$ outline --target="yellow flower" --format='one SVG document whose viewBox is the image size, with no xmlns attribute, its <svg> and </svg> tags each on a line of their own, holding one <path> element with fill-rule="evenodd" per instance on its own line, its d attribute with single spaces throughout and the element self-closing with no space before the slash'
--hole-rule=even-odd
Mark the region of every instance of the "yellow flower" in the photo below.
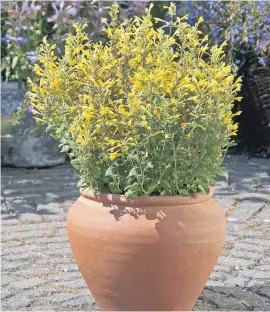
<svg viewBox="0 0 270 312">
<path fill-rule="evenodd" d="M 207 87 L 208 86 L 208 82 L 205 80 L 200 80 L 198 84 L 200 87 Z"/>
<path fill-rule="evenodd" d="M 190 123 L 181 123 L 182 128 L 183 127 L 186 127 L 190 125 Z"/>
<path fill-rule="evenodd" d="M 53 86 L 57 91 L 61 91 L 61 87 L 60 82 L 59 80 L 55 80 L 52 84 L 52 88 Z"/>
<path fill-rule="evenodd" d="M 84 139 L 82 135 L 79 135 L 77 139 L 77 143 L 81 144 L 82 143 L 84 142 Z"/>
<path fill-rule="evenodd" d="M 39 75 L 43 75 L 44 71 L 39 65 L 35 64 L 34 69 L 35 72 Z"/>
<path fill-rule="evenodd" d="M 153 29 L 152 29 L 148 31 L 145 38 L 147 39 L 145 40 L 148 40 L 152 37 L 155 32 L 154 33 Z"/>
<path fill-rule="evenodd" d="M 109 26 L 107 29 L 107 33 L 109 37 L 112 37 L 112 30 Z"/>
<path fill-rule="evenodd" d="M 180 119 L 180 116 L 182 115 L 178 114 L 177 115 L 169 116 L 168 119 L 171 120 L 176 120 Z M 182 123 L 182 125 L 183 125 L 183 124 Z"/>
<path fill-rule="evenodd" d="M 95 129 L 95 133 L 99 133 L 101 130 L 101 128 L 98 124 Z"/>
<path fill-rule="evenodd" d="M 121 155 L 119 153 L 115 152 L 111 153 L 109 155 L 110 160 L 112 160 L 112 161 L 119 157 Z"/>
<path fill-rule="evenodd" d="M 239 101 L 239 103 L 242 99 L 242 97 L 235 97 L 234 99 L 235 101 Z"/>
<path fill-rule="evenodd" d="M 174 38 L 172 36 L 171 38 L 170 36 L 169 41 L 171 44 L 175 44 L 176 42 Z"/>
<path fill-rule="evenodd" d="M 154 107 L 154 111 L 153 112 L 155 116 L 159 119 L 160 119 L 160 108 L 156 107 Z"/>
<path fill-rule="evenodd" d="M 232 117 L 238 116 L 243 112 L 239 111 L 233 114 L 232 113 Z"/>
</svg>

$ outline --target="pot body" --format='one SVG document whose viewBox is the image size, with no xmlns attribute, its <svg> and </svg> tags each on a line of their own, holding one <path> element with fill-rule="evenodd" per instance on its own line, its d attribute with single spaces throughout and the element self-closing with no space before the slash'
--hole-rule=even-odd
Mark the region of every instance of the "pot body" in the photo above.
<svg viewBox="0 0 270 312">
<path fill-rule="evenodd" d="M 1 141 L 1 161 L 2 165 L 12 165 L 12 166 L 29 168 L 30 167 L 43 167 L 60 165 L 65 163 L 66 159 L 66 154 L 60 152 L 59 146 L 60 142 L 52 137 L 49 132 L 46 132 L 46 126 L 37 126 L 32 113 L 31 110 L 25 112 L 21 117 L 19 122 L 15 124 L 13 119 L 13 114 L 17 113 L 21 108 L 25 97 L 26 89 L 24 88 L 19 90 L 16 82 L 1 83 L 1 84 Z"/>
<path fill-rule="evenodd" d="M 102 194 L 96 196 L 89 192 L 82 193 L 81 197 L 76 201 L 69 212 L 67 223 L 69 240 L 72 251 L 81 272 L 100 309 L 108 311 L 171 311 L 175 310 L 182 311 L 191 310 L 207 281 L 221 253 L 226 229 L 226 220 L 224 214 L 217 203 L 213 200 L 211 191 L 209 195 L 197 194 L 191 197 L 150 197 L 127 200 L 123 196 Z"/>
</svg>

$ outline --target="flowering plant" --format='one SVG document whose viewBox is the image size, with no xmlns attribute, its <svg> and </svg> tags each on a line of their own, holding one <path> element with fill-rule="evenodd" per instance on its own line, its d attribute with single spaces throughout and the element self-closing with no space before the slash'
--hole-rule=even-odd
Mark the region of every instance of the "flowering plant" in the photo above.
<svg viewBox="0 0 270 312">
<path fill-rule="evenodd" d="M 87 1 L 83 2 L 77 1 L 11 1 L 2 3 L 1 19 L 2 33 L 2 43 L 1 58 L 2 62 L 1 75 L 2 80 L 9 81 L 18 81 L 20 89 L 29 76 L 33 78 L 33 65 L 38 63 L 38 49 L 44 37 L 52 44 L 57 43 L 57 54 L 61 55 L 63 50 L 63 44 L 67 34 L 73 30 L 72 24 L 76 21 L 83 23 L 84 21 L 88 22 L 87 32 L 92 40 L 102 39 L 101 34 L 101 28 L 105 25 L 101 22 L 101 18 L 108 15 L 108 2 L 102 1 L 97 2 Z M 143 8 L 147 5 L 147 2 L 142 1 L 133 1 L 126 3 L 120 1 L 120 19 L 136 14 L 140 15 L 144 12 Z M 32 114 L 32 109 L 26 97 L 12 115 L 12 124 L 19 123 L 25 115 Z"/>
<path fill-rule="evenodd" d="M 65 39 L 68 32 L 72 31 L 72 25 L 75 21 L 79 22 L 88 21 L 88 27 L 87 31 L 92 39 L 100 39 L 101 28 L 104 26 L 101 22 L 101 18 L 108 15 L 108 3 L 104 1 L 95 2 L 89 1 L 84 2 L 76 1 L 13 1 L 3 2 L 1 14 L 2 30 L 2 49 L 1 53 L 2 65 L 2 79 L 7 81 L 12 80 L 19 80 L 20 84 L 30 76 L 32 76 L 32 65 L 38 62 L 37 54 L 38 48 L 42 42 L 43 38 L 46 37 L 50 43 L 57 43 L 58 46 L 57 53 L 61 55 L 62 49 L 62 43 Z M 120 18 L 128 17 L 135 14 L 141 14 L 147 2 L 132 1 L 127 4 L 120 2 Z"/>
<path fill-rule="evenodd" d="M 270 63 L 270 1 L 177 1 L 176 11 L 179 17 L 188 14 L 188 22 L 193 25 L 198 17 L 202 16 L 205 21 L 201 30 L 209 34 L 210 39 L 215 43 L 220 43 L 226 40 L 227 44 L 226 51 L 227 59 L 231 59 L 241 68 L 246 68 L 250 71 L 254 71 L 255 69 L 269 67 Z M 165 18 L 169 18 L 168 13 Z"/>
<path fill-rule="evenodd" d="M 168 10 L 171 18 L 169 22 L 156 20 L 163 23 L 162 27 L 155 30 L 150 9 L 146 9 L 146 15 L 141 18 L 127 19 L 120 23 L 118 19 L 118 5 L 114 4 L 110 12 L 111 21 L 102 20 L 107 26 L 104 30 L 109 40 L 105 43 L 93 43 L 83 31 L 85 26 L 75 25 L 76 34 L 67 36 L 65 52 L 62 58 L 55 55 L 56 45 L 51 46 L 45 42 L 41 48 L 39 58 L 41 64 L 35 66 L 35 70 L 40 79 L 38 83 L 30 82 L 29 97 L 37 115 L 36 119 L 47 124 L 56 138 L 60 139 L 63 150 L 68 152 L 80 178 L 79 185 L 88 187 L 96 192 L 107 192 L 124 194 L 128 197 L 147 195 L 189 195 L 199 191 L 208 193 L 208 183 L 214 183 L 216 175 L 221 174 L 220 166 L 223 160 L 224 153 L 232 142 L 230 137 L 236 134 L 237 124 L 233 123 L 231 110 L 236 94 L 240 88 L 240 78 L 236 79 L 230 67 L 225 64 L 223 50 L 224 44 L 208 49 L 207 37 L 202 37 L 198 28 L 202 18 L 192 27 L 182 19 L 176 17 L 175 5 L 171 4 Z M 166 34 L 163 27 L 170 27 L 170 34 Z"/>
<path fill-rule="evenodd" d="M 2 25 L 2 37 L 1 39 L 3 48 L 1 52 L 2 66 L 1 71 L 2 79 L 7 81 L 12 80 L 17 80 L 21 83 L 26 80 L 32 73 L 32 65 L 38 61 L 37 54 L 38 48 L 45 36 L 52 42 L 58 42 L 59 45 L 64 37 L 65 33 L 72 29 L 72 19 L 76 14 L 78 10 L 76 1 L 64 4 L 64 0 L 57 4 L 58 1 L 51 2 L 43 1 L 10 1 L 2 3 L 1 19 Z"/>
</svg>

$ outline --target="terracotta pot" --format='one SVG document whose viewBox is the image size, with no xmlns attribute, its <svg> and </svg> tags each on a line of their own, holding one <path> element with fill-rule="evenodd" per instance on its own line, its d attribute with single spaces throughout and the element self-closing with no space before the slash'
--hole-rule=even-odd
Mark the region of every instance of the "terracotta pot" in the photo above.
<svg viewBox="0 0 270 312">
<path fill-rule="evenodd" d="M 169 311 L 176 310 L 184 311 L 191 310 L 207 281 L 221 253 L 226 227 L 225 216 L 217 203 L 212 199 L 213 191 L 208 195 L 196 194 L 190 197 L 171 196 L 167 197 L 141 197 L 137 199 L 127 199 L 121 195 L 103 194 L 95 195 L 89 191 L 84 192 L 74 204 L 68 214 L 68 234 L 72 251 L 81 272 L 100 309 L 104 310 L 139 311 Z"/>
</svg>

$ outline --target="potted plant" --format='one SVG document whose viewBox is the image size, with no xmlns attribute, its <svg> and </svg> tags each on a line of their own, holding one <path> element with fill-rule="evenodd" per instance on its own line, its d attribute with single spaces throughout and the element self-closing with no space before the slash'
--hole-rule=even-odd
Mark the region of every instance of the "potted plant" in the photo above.
<svg viewBox="0 0 270 312">
<path fill-rule="evenodd" d="M 237 125 L 233 123 L 231 109 L 241 83 L 223 60 L 223 46 L 208 48 L 207 37 L 201 37 L 198 26 L 202 19 L 192 27 L 182 19 L 175 19 L 175 7 L 172 3 L 168 9 L 171 19 L 160 28 L 154 29 L 150 6 L 143 18 L 126 19 L 122 24 L 118 20 L 118 4 L 113 4 L 109 21 L 104 31 L 109 39 L 105 44 L 91 42 L 83 31 L 85 26 L 75 25 L 76 34 L 67 36 L 64 56 L 60 58 L 55 55 L 55 47 L 45 42 L 41 49 L 40 59 L 41 65 L 34 68 L 40 77 L 39 83 L 30 82 L 31 91 L 29 95 L 39 121 L 47 123 L 54 134 L 69 153 L 81 186 L 81 195 L 69 212 L 67 224 L 70 243 L 73 254 L 84 278 L 100 308 L 106 310 L 191 310 L 210 275 L 221 252 L 225 231 L 225 216 L 213 197 L 213 189 L 208 185 L 215 182 L 215 177 L 224 173 L 220 169 L 226 149 L 232 144 L 231 137 L 236 134 Z"/>
</svg>

